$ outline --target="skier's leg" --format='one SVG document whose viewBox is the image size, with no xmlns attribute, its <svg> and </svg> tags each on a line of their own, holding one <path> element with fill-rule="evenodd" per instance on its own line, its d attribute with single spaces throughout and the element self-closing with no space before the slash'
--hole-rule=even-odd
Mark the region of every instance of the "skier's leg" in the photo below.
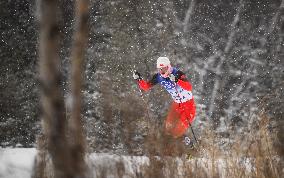
<svg viewBox="0 0 284 178">
<path fill-rule="evenodd" d="M 189 121 L 188 125 L 189 124 L 191 125 L 195 118 L 196 109 L 195 105 L 194 100 L 191 100 L 182 104 L 184 104 L 186 119 L 188 123 Z"/>
<path fill-rule="evenodd" d="M 182 109 L 183 107 L 183 112 L 181 114 L 181 120 L 185 126 L 186 128 L 186 130 L 184 134 L 184 141 L 185 145 L 192 147 L 193 147 L 193 139 L 188 139 L 192 137 L 196 138 L 194 137 L 195 136 L 189 133 L 188 129 L 191 125 L 194 120 L 195 114 L 195 105 L 193 100 L 191 100 L 186 102 L 185 102 L 181 104 Z"/>
<path fill-rule="evenodd" d="M 183 135 L 186 129 L 186 128 L 183 123 L 182 123 L 180 118 L 186 116 L 181 116 L 181 112 L 179 104 L 174 102 L 172 105 L 166 120 L 165 121 L 165 128 L 166 132 L 173 136 L 175 138 L 179 137 Z"/>
<path fill-rule="evenodd" d="M 175 138 L 180 137 L 184 135 L 186 131 L 188 126 L 187 125 L 189 124 L 185 124 L 186 120 L 186 115 L 183 108 L 182 109 L 181 104 L 178 104 L 178 110 L 177 108 L 178 116 L 175 126 L 172 130 L 172 134 L 173 134 Z"/>
<path fill-rule="evenodd" d="M 164 125 L 166 133 L 171 135 L 171 131 L 175 126 L 177 119 L 179 116 L 177 110 L 178 108 L 176 103 L 174 102 L 173 102 L 169 110 L 167 117 L 164 122 Z"/>
<path fill-rule="evenodd" d="M 189 134 L 190 132 L 192 136 L 191 138 L 195 138 L 191 140 L 194 141 L 194 144 L 198 142 L 195 134 L 192 127 L 192 124 L 195 119 L 196 108 L 195 105 L 194 100 L 189 100 L 191 101 L 186 102 L 186 106 L 184 106 L 188 109 L 186 109 L 187 121 L 190 128 L 191 132 L 189 130 Z"/>
</svg>

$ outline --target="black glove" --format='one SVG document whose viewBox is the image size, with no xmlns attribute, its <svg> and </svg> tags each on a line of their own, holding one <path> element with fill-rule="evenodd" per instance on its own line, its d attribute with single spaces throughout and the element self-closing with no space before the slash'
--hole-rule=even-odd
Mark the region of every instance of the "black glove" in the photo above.
<svg viewBox="0 0 284 178">
<path fill-rule="evenodd" d="M 139 72 L 135 71 L 133 73 L 133 78 L 136 80 L 141 80 L 142 78 L 141 79 L 141 74 Z"/>
</svg>

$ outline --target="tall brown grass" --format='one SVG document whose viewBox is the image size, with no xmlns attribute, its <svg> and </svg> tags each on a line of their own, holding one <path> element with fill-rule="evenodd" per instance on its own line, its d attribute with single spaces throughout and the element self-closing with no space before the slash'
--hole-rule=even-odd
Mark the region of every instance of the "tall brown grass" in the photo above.
<svg viewBox="0 0 284 178">
<path fill-rule="evenodd" d="M 280 129 L 269 129 L 271 121 L 266 115 L 262 114 L 258 118 L 248 131 L 241 133 L 237 132 L 229 127 L 226 128 L 230 135 L 228 139 L 231 142 L 225 147 L 220 147 L 221 143 L 220 135 L 215 131 L 208 128 L 204 131 L 198 134 L 199 142 L 198 146 L 193 150 L 186 148 L 182 142 L 182 138 L 178 139 L 174 139 L 163 133 L 162 127 L 154 124 L 150 124 L 150 128 L 146 129 L 148 133 L 143 146 L 144 153 L 148 158 L 148 162 L 139 165 L 135 165 L 135 161 L 130 165 L 135 173 L 129 173 L 127 161 L 124 158 L 118 159 L 109 155 L 108 160 L 109 164 L 105 164 L 96 162 L 88 162 L 91 173 L 90 177 L 109 177 L 111 173 L 115 177 L 160 178 L 217 178 L 221 177 L 230 178 L 278 178 L 283 177 L 283 156 L 281 153 L 281 148 L 278 147 L 280 141 L 278 138 L 282 132 L 281 127 L 276 127 Z M 129 129 L 129 134 L 133 133 L 133 128 L 135 125 L 131 124 L 127 126 L 125 124 L 125 129 Z M 132 142 L 129 135 L 129 140 L 125 140 L 130 146 Z M 188 154 L 192 154 L 192 158 L 188 159 Z M 128 156 L 128 160 L 136 156 Z M 149 125 L 145 123 L 143 125 Z"/>
<path fill-rule="evenodd" d="M 219 139 L 218 135 L 213 132 L 208 130 L 201 135 L 203 142 L 200 143 L 197 149 L 198 154 L 190 160 L 189 160 L 184 157 L 167 157 L 167 155 L 162 155 L 160 159 L 150 158 L 150 165 L 145 170 L 145 177 L 153 178 L 156 177 L 194 177 L 198 178 L 221 177 L 240 178 L 244 177 L 259 178 L 278 178 L 283 177 L 284 173 L 283 161 L 283 157 L 280 153 L 276 143 L 279 142 L 277 135 L 281 135 L 281 129 L 269 131 L 268 127 L 270 120 L 263 114 L 259 117 L 259 121 L 250 129 L 249 133 L 245 133 L 235 136 L 231 140 L 235 141 L 226 148 L 220 148 L 218 139 Z M 176 153 L 174 149 L 172 153 Z M 163 146 L 159 146 L 160 149 Z M 189 153 L 189 151 L 184 153 Z"/>
</svg>

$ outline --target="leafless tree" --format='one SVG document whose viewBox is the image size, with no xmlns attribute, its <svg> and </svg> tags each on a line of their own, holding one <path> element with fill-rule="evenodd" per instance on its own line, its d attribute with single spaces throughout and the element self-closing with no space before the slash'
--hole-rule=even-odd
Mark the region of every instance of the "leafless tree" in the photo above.
<svg viewBox="0 0 284 178">
<path fill-rule="evenodd" d="M 85 145 L 81 120 L 81 116 L 82 98 L 81 93 L 83 77 L 83 66 L 84 50 L 86 46 L 88 30 L 87 26 L 88 18 L 88 0 L 80 0 L 76 1 L 76 24 L 75 28 L 74 41 L 71 58 L 72 58 L 72 65 L 71 88 L 73 102 L 72 103 L 70 126 L 70 132 L 68 132 L 66 112 L 64 102 L 63 93 L 61 87 L 61 79 L 59 53 L 59 38 L 60 34 L 59 15 L 59 1 L 55 0 L 42 0 L 40 3 L 40 54 L 39 67 L 41 87 L 41 93 L 42 115 L 44 123 L 44 139 L 46 137 L 47 149 L 50 154 L 54 170 L 54 178 L 61 178 L 85 177 L 86 165 L 84 161 Z M 44 174 L 42 172 L 34 175 L 41 178 Z M 70 140 L 68 140 L 67 131 L 70 135 Z M 45 158 L 41 158 L 41 161 L 46 161 Z"/>
</svg>

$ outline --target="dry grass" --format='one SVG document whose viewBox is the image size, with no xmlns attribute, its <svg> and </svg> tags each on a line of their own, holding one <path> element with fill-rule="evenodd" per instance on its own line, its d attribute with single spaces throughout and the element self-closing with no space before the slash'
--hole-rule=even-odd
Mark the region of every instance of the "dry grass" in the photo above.
<svg viewBox="0 0 284 178">
<path fill-rule="evenodd" d="M 217 177 L 221 177 L 240 178 L 244 177 L 259 178 L 279 178 L 283 176 L 284 172 L 283 161 L 283 157 L 276 146 L 279 141 L 276 135 L 281 135 L 281 130 L 268 131 L 267 127 L 270 121 L 265 115 L 262 115 L 257 125 L 248 133 L 243 133 L 247 135 L 236 136 L 233 140 L 237 140 L 226 150 L 220 148 L 218 145 L 218 137 L 212 132 L 203 133 L 202 137 L 204 141 L 200 143 L 196 157 L 190 160 L 186 160 L 183 156 L 180 155 L 180 150 L 187 152 L 183 148 L 172 146 L 171 156 L 178 156 L 176 157 L 167 157 L 169 153 L 165 154 L 160 150 L 160 157 L 150 157 L 150 165 L 145 167 L 145 174 L 143 177 L 149 178 L 160 177 L 194 177 L 198 178 Z M 166 147 L 162 145 L 160 145 L 155 148 L 162 149 Z M 155 143 L 163 144 L 166 142 L 164 141 Z"/>
<path fill-rule="evenodd" d="M 231 139 L 235 141 L 225 149 L 221 149 L 219 145 L 220 141 L 218 137 L 214 132 L 210 131 L 205 132 L 200 135 L 202 139 L 197 149 L 193 151 L 186 149 L 183 145 L 181 140 L 176 140 L 161 133 L 164 132 L 155 130 L 156 128 L 149 129 L 150 133 L 145 143 L 144 148 L 148 158 L 146 162 L 136 164 L 137 158 L 130 157 L 126 158 L 131 160 L 126 160 L 122 157 L 118 156 L 114 157 L 110 156 L 105 159 L 105 163 L 101 163 L 93 161 L 89 163 L 91 173 L 91 177 L 101 178 L 108 177 L 118 177 L 153 178 L 216 178 L 222 177 L 229 178 L 278 178 L 283 177 L 283 156 L 276 145 L 279 141 L 277 136 L 281 134 L 281 129 L 272 132 L 267 129 L 269 123 L 269 119 L 263 115 L 258 123 L 254 127 L 250 129 L 250 133 L 244 133 Z M 185 153 L 190 153 L 194 155 L 192 159 L 187 159 Z M 130 166 L 134 172 L 128 171 Z"/>
</svg>

